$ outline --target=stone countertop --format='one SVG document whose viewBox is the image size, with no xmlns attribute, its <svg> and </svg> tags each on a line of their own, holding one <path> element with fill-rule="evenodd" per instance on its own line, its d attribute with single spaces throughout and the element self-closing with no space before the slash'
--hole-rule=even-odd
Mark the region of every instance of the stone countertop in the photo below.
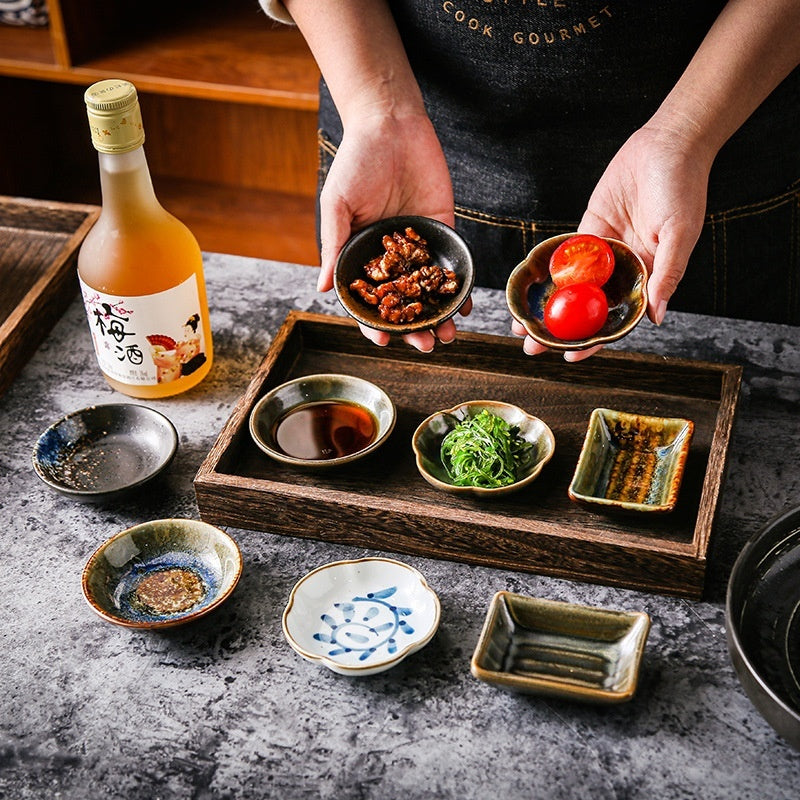
<svg viewBox="0 0 800 800">
<path fill-rule="evenodd" d="M 631 798 L 666 800 L 800 797 L 800 756 L 779 738 L 746 698 L 729 660 L 724 627 L 725 586 L 731 567 L 744 542 L 777 512 L 800 502 L 800 329 L 671 313 L 659 329 L 645 321 L 617 348 L 744 365 L 743 393 L 701 602 L 445 561 L 399 556 L 422 572 L 442 600 L 442 625 L 430 644 L 390 671 L 362 679 L 348 679 L 299 658 L 281 632 L 281 615 L 292 586 L 306 572 L 328 561 L 365 556 L 375 551 L 230 528 L 244 555 L 243 577 L 229 602 L 197 623 L 157 633 L 110 626 L 91 611 L 80 593 L 81 571 L 89 555 L 106 537 L 149 518 L 199 517 L 191 481 L 290 309 L 342 314 L 333 294 L 316 293 L 316 269 L 215 254 L 205 254 L 215 348 L 215 367 L 203 385 L 181 397 L 145 403 L 165 413 L 179 429 L 180 447 L 171 468 L 145 492 L 111 505 L 80 505 L 47 489 L 31 469 L 30 454 L 37 435 L 58 417 L 87 405 L 128 400 L 108 388 L 96 367 L 82 305 L 76 299 L 0 402 L 2 543 L 0 692 L 0 798 L 406 798 Z M 636 695 L 630 703 L 605 707 L 506 693 L 472 678 L 469 664 L 491 597 L 499 590 L 650 614 L 652 621 Z M 509 334 L 509 318 L 501 292 L 477 289 L 473 314 L 459 323 L 462 329 Z"/>
</svg>

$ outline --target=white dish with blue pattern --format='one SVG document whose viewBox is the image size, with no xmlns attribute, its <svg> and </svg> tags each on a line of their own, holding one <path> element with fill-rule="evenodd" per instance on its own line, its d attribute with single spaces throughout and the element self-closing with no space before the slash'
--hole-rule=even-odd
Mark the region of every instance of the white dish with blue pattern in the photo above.
<svg viewBox="0 0 800 800">
<path fill-rule="evenodd" d="M 419 571 L 399 561 L 381 557 L 327 563 L 307 574 L 293 588 L 283 615 L 282 628 L 291 647 L 305 659 L 325 666 L 339 674 L 354 676 L 372 675 L 391 668 L 429 642 L 437 630 L 440 619 L 440 601 Z"/>
</svg>

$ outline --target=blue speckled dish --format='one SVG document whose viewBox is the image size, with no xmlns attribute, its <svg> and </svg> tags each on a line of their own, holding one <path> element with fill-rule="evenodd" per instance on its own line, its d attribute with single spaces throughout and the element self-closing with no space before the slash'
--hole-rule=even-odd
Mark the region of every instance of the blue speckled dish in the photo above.
<svg viewBox="0 0 800 800">
<path fill-rule="evenodd" d="M 284 613 L 282 623 L 284 633 L 291 647 L 305 659 L 325 666 L 339 674 L 353 676 L 371 675 L 389 669 L 428 643 L 437 630 L 440 617 L 440 604 L 437 596 L 417 570 L 401 562 L 383 558 L 368 558 L 357 560 L 333 562 L 313 570 L 294 586 Z"/>
<path fill-rule="evenodd" d="M 671 512 L 676 505 L 694 430 L 694 423 L 689 419 L 651 416 L 599 408 L 592 411 L 583 446 L 568 492 L 570 499 L 596 509 L 657 513 Z"/>
<path fill-rule="evenodd" d="M 83 571 L 82 586 L 85 598 L 94 611 L 107 621 L 123 626 L 137 628 L 163 628 L 185 623 L 206 614 L 218 606 L 231 594 L 241 575 L 242 565 L 241 554 L 234 540 L 225 532 L 204 522 L 185 519 L 166 519 L 143 523 L 122 532 L 107 540 L 92 554 Z"/>
</svg>

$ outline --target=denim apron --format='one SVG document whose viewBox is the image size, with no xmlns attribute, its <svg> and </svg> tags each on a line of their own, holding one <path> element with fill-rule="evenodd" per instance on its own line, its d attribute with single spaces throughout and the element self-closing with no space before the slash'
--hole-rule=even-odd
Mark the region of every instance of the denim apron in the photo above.
<svg viewBox="0 0 800 800">
<path fill-rule="evenodd" d="M 478 285 L 502 289 L 510 272 L 536 243 L 555 234 L 575 230 L 604 168 L 631 133 L 648 120 L 678 79 L 724 4 L 722 0 L 640 3 L 593 0 L 390 0 L 390 4 L 452 174 L 457 228 L 475 255 Z M 800 324 L 800 72 L 798 68 L 781 84 L 721 150 L 712 169 L 705 223 L 685 276 L 669 305 L 672 309 L 741 318 Z M 320 104 L 320 187 L 342 136 L 341 123 L 323 81 Z"/>
</svg>

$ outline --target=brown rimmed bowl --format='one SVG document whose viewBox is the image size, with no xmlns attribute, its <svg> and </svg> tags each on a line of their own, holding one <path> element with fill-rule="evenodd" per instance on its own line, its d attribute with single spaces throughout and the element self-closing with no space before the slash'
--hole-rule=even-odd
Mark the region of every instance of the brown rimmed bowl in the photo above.
<svg viewBox="0 0 800 800">
<path fill-rule="evenodd" d="M 242 557 L 236 542 L 225 532 L 205 522 L 187 519 L 163 519 L 142 523 L 119 533 L 102 543 L 88 559 L 82 574 L 83 595 L 90 606 L 104 620 L 124 627 L 144 629 L 167 628 L 193 621 L 211 612 L 229 597 L 239 580 L 242 570 Z"/>
<path fill-rule="evenodd" d="M 420 475 L 431 485 L 443 491 L 485 499 L 503 496 L 521 490 L 534 482 L 553 455 L 555 448 L 555 439 L 551 429 L 546 423 L 515 405 L 493 400 L 472 400 L 432 414 L 419 425 L 412 436 L 412 446 Z M 520 469 L 517 480 L 513 483 L 497 487 L 465 486 L 456 485 L 444 464 L 441 455 L 442 441 L 457 424 L 467 418 L 476 416 L 485 409 L 519 429 L 519 435 L 533 445 Z"/>
<path fill-rule="evenodd" d="M 350 316 L 363 325 L 374 329 L 402 335 L 436 328 L 457 313 L 470 296 L 475 280 L 472 254 L 466 241 L 452 228 L 437 220 L 422 216 L 407 215 L 387 218 L 374 223 L 357 232 L 346 242 L 339 255 L 334 271 L 334 288 L 341 305 Z M 351 283 L 356 279 L 365 277 L 364 268 L 367 263 L 384 252 L 383 236 L 403 231 L 410 226 L 426 241 L 434 263 L 443 268 L 450 268 L 460 281 L 459 292 L 442 300 L 435 310 L 405 324 L 394 324 L 382 319 L 375 306 L 366 303 L 350 290 Z"/>
<path fill-rule="evenodd" d="M 603 287 L 609 306 L 608 318 L 601 329 L 591 337 L 579 340 L 563 340 L 551 334 L 544 322 L 544 309 L 555 288 L 549 273 L 550 257 L 557 246 L 577 233 L 566 233 L 546 239 L 535 246 L 526 257 L 512 272 L 506 285 L 506 301 L 512 316 L 525 327 L 526 332 L 539 344 L 558 351 L 579 351 L 618 340 L 630 333 L 643 318 L 647 307 L 647 270 L 641 258 L 624 242 L 604 237 L 611 247 L 615 257 L 615 266 L 612 275 Z"/>
</svg>

